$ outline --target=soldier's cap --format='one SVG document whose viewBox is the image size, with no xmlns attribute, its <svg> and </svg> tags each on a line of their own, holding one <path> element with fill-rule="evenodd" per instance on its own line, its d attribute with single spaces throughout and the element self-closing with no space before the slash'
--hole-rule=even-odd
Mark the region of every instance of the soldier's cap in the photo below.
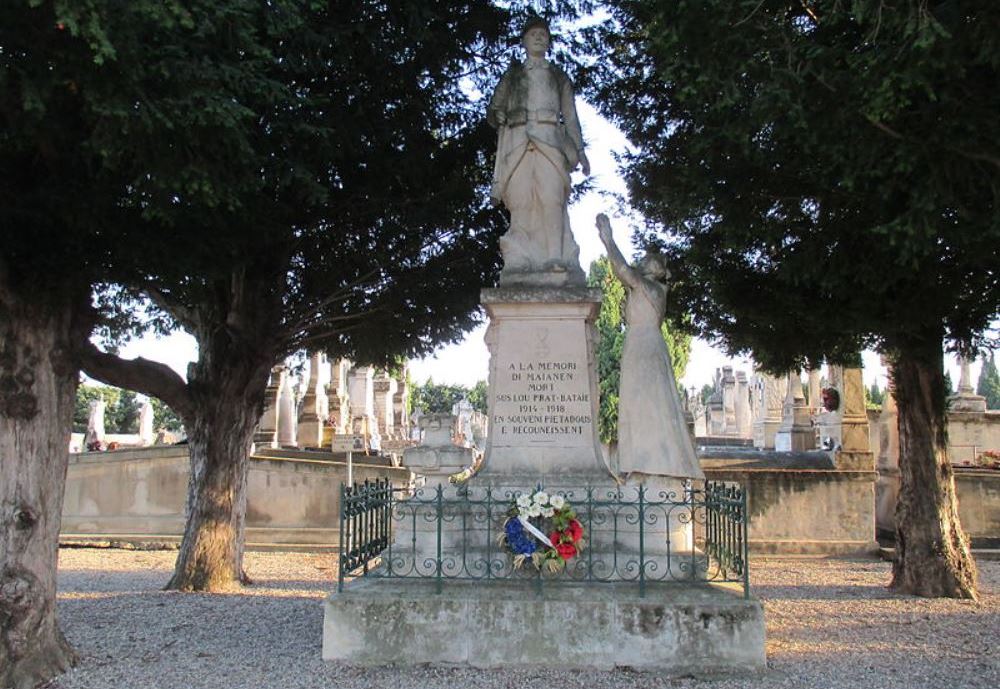
<svg viewBox="0 0 1000 689">
<path fill-rule="evenodd" d="M 551 41 L 552 35 L 548 22 L 544 18 L 537 16 L 531 16 L 526 21 L 520 33 L 520 38 L 523 39 L 524 35 L 530 30 L 536 28 L 544 28 L 548 34 Z"/>
</svg>

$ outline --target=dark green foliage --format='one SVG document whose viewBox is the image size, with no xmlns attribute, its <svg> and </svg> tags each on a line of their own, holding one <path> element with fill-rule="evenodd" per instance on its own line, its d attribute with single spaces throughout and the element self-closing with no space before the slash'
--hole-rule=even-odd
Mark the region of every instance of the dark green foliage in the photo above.
<svg viewBox="0 0 1000 689">
<path fill-rule="evenodd" d="M 884 391 L 879 388 L 877 383 L 873 382 L 868 388 L 865 388 L 865 403 L 867 409 L 880 410 L 884 402 Z"/>
<path fill-rule="evenodd" d="M 73 420 L 73 433 L 86 433 L 90 410 L 90 402 L 96 399 L 103 398 L 105 402 L 105 432 L 111 434 L 137 434 L 139 430 L 139 416 L 142 405 L 134 392 L 104 385 L 92 385 L 80 384 L 77 389 Z M 158 400 L 154 400 L 154 428 L 155 426 L 155 411 Z"/>
<path fill-rule="evenodd" d="M 141 405 L 135 393 L 130 390 L 120 390 L 116 404 L 107 409 L 105 419 L 107 432 L 117 434 L 137 434 L 139 430 L 139 417 Z"/>
<path fill-rule="evenodd" d="M 624 310 L 626 295 L 625 287 L 612 273 L 609 262 L 605 256 L 591 263 L 586 284 L 590 287 L 601 289 L 603 299 L 596 325 L 599 336 L 597 352 L 598 368 L 598 385 L 600 397 L 599 432 L 602 443 L 617 440 L 618 411 L 621 357 L 625 336 Z M 691 336 L 680 329 L 670 328 L 664 322 L 662 332 L 670 353 L 675 379 L 679 382 L 683 376 L 690 356 Z M 685 391 L 680 390 L 682 397 Z"/>
<path fill-rule="evenodd" d="M 984 358 L 977 384 L 976 393 L 986 398 L 988 409 L 1000 409 L 1000 378 L 995 361 L 994 352 L 990 351 L 989 359 Z"/>
<path fill-rule="evenodd" d="M 410 404 L 413 409 L 420 408 L 423 413 L 451 413 L 453 406 L 466 397 L 476 410 L 483 413 L 487 413 L 487 387 L 485 381 L 478 381 L 471 389 L 462 385 L 436 384 L 431 378 L 424 383 L 411 386 Z"/>
<path fill-rule="evenodd" d="M 902 4 L 887 11 L 880 3 L 805 3 L 771 0 L 716 0 L 702 3 L 618 2 L 612 11 L 615 20 L 596 28 L 595 99 L 639 148 L 624 161 L 632 201 L 649 220 L 649 232 L 669 239 L 680 307 L 689 308 L 702 332 L 721 335 L 732 354 L 752 351 L 758 362 L 775 371 L 826 356 L 842 359 L 868 345 L 889 350 L 945 336 L 968 347 L 978 339 L 1000 304 L 1000 275 L 994 258 L 1000 241 L 1000 150 L 1000 93 L 997 89 L 1000 48 L 995 40 L 1000 4 L 972 0 Z"/>
<path fill-rule="evenodd" d="M 151 397 L 150 399 L 153 409 L 153 428 L 155 433 L 162 429 L 175 433 L 181 433 L 184 429 L 182 420 L 174 411 L 174 410 L 156 397 Z"/>
<path fill-rule="evenodd" d="M 893 363 L 900 423 L 901 474 L 893 587 L 921 595 L 975 597 L 975 566 L 960 526 L 947 456 L 942 356 L 945 339 L 966 353 L 985 343 L 984 331 L 1000 311 L 1000 275 L 995 254 L 1000 242 L 1000 89 L 999 4 L 982 0 L 905 1 L 900 3 L 775 0 L 706 0 L 702 2 L 620 1 L 612 6 L 612 19 L 589 31 L 595 58 L 590 89 L 596 101 L 637 147 L 623 159 L 631 202 L 649 221 L 640 243 L 664 244 L 677 282 L 671 308 L 690 312 L 699 332 L 722 342 L 731 354 L 749 353 L 772 374 L 820 362 L 849 363 L 864 347 L 879 350 Z"/>
<path fill-rule="evenodd" d="M 954 394 L 954 385 L 949 372 L 946 371 L 944 375 L 945 392 L 946 396 L 950 396 Z"/>
<path fill-rule="evenodd" d="M 488 413 L 488 388 L 485 380 L 479 380 L 469 391 L 468 398 L 474 409 L 482 413 Z"/>
<path fill-rule="evenodd" d="M 714 392 L 714 387 L 710 384 L 704 384 L 700 392 L 700 397 L 702 404 L 707 405 L 711 397 Z"/>
</svg>

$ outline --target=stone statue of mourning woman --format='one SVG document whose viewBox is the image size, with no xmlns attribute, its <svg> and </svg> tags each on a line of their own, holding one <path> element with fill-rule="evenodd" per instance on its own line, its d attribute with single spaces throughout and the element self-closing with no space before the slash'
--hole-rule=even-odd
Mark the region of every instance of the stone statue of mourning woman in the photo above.
<svg viewBox="0 0 1000 689">
<path fill-rule="evenodd" d="M 629 266 L 613 239 L 610 223 L 605 214 L 596 216 L 599 235 L 606 248 L 612 270 L 628 291 L 624 317 L 627 325 L 621 363 L 618 423 L 618 471 L 631 479 L 653 476 L 681 478 L 704 478 L 688 431 L 668 349 L 661 330 L 665 312 L 670 274 L 661 255 L 649 252 L 633 266 Z"/>
</svg>

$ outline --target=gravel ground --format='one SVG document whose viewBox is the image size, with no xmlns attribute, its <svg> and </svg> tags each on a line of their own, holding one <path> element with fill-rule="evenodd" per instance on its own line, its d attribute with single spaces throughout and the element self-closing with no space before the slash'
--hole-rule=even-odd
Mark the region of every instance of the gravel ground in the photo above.
<svg viewBox="0 0 1000 689">
<path fill-rule="evenodd" d="M 357 669 L 321 661 L 322 599 L 331 588 L 335 571 L 334 556 L 328 554 L 248 553 L 246 566 L 256 585 L 239 594 L 181 594 L 159 591 L 171 572 L 176 551 L 137 551 L 65 548 L 60 552 L 59 609 L 61 624 L 83 660 L 78 667 L 49 685 L 58 689 L 205 688 L 273 688 L 277 689 L 390 687 L 400 689 L 522 688 L 526 686 L 600 688 L 710 687 L 716 689 L 763 687 L 949 687 L 1000 687 L 1000 562 L 980 562 L 981 600 L 977 602 L 917 599 L 888 593 L 889 565 L 875 560 L 759 559 L 752 561 L 753 591 L 766 605 L 768 669 L 764 676 L 720 679 L 668 678 L 626 671 L 608 673 L 523 670 L 487 671 L 428 667 Z"/>
</svg>

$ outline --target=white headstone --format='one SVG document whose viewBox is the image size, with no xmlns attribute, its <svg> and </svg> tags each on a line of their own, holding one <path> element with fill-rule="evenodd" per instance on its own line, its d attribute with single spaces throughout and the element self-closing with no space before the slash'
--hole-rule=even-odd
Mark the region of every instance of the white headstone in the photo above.
<svg viewBox="0 0 1000 689">
<path fill-rule="evenodd" d="M 87 429 L 84 439 L 84 449 L 96 442 L 103 443 L 105 438 L 105 409 L 106 405 L 104 399 L 100 397 L 91 401 L 89 407 L 89 413 Z"/>
<path fill-rule="evenodd" d="M 291 377 L 286 375 L 282 378 L 279 396 L 279 403 L 277 423 L 277 430 L 278 444 L 283 447 L 296 447 L 296 404 Z"/>
<path fill-rule="evenodd" d="M 154 411 L 153 406 L 150 400 L 146 399 L 141 408 L 139 416 L 139 437 L 140 445 L 144 446 L 148 446 L 153 444 L 155 440 L 154 427 Z"/>
</svg>

